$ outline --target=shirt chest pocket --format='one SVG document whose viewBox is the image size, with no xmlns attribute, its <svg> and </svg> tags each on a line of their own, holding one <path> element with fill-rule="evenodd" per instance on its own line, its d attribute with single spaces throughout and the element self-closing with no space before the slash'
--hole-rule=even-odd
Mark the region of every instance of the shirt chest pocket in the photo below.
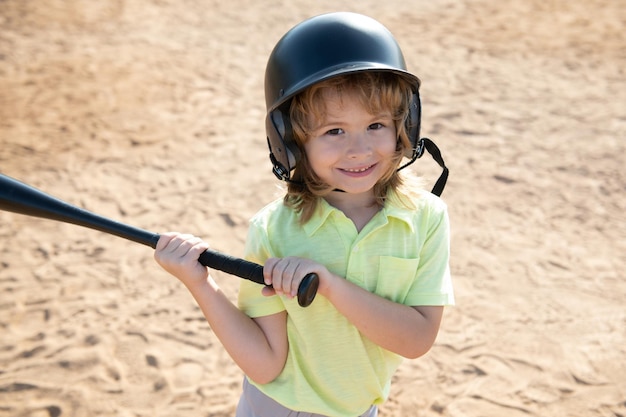
<svg viewBox="0 0 626 417">
<path fill-rule="evenodd" d="M 417 273 L 419 262 L 419 258 L 412 258 L 410 259 L 387 256 L 380 256 L 379 261 L 378 277 L 374 293 L 378 295 L 395 302 L 403 304 L 417 277 Z"/>
</svg>

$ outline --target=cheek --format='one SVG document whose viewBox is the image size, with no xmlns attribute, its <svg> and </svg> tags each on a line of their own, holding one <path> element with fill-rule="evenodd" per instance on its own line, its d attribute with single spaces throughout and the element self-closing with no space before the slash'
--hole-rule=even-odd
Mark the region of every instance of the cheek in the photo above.
<svg viewBox="0 0 626 417">
<path fill-rule="evenodd" d="M 397 145 L 397 140 L 395 137 L 391 137 L 386 140 L 380 143 L 379 148 L 379 153 L 386 156 L 391 157 L 395 154 L 398 144 Z"/>
<path fill-rule="evenodd" d="M 388 142 L 386 149 L 387 153 L 392 154 L 394 154 L 395 153 L 398 146 L 397 140 L 394 138 Z"/>
<path fill-rule="evenodd" d="M 328 160 L 326 152 L 320 144 L 315 141 L 309 141 L 304 147 L 310 167 L 318 176 L 323 167 L 328 164 L 324 162 Z"/>
</svg>

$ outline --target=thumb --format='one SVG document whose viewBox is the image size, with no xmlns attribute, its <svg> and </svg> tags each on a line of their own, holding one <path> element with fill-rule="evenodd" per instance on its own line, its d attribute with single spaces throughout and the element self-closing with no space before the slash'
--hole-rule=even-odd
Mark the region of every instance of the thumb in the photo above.
<svg viewBox="0 0 626 417">
<path fill-rule="evenodd" d="M 275 290 L 270 286 L 264 286 L 264 287 L 262 290 L 262 295 L 268 297 L 276 294 Z"/>
</svg>

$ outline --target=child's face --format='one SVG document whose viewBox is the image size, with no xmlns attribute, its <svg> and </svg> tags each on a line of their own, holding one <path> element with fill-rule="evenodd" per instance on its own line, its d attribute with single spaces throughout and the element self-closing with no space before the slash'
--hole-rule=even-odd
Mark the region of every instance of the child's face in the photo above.
<svg viewBox="0 0 626 417">
<path fill-rule="evenodd" d="M 341 96 L 336 91 L 328 90 L 324 95 L 326 114 L 325 118 L 313 132 L 304 145 L 311 168 L 321 179 L 332 187 L 351 193 L 363 193 L 372 192 L 373 187 L 390 168 L 396 148 L 397 136 L 394 122 L 390 112 L 373 115 L 366 110 L 353 93 L 344 90 Z"/>
</svg>

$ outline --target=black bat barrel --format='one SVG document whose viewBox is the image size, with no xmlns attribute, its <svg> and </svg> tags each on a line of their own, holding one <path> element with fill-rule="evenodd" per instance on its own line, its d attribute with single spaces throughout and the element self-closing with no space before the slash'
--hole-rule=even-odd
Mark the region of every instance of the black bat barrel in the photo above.
<svg viewBox="0 0 626 417">
<path fill-rule="evenodd" d="M 0 174 L 0 209 L 26 215 L 69 223 L 94 229 L 155 248 L 160 235 L 116 221 L 80 208 L 56 198 L 37 189 L 7 176 Z"/>
<path fill-rule="evenodd" d="M 155 233 L 106 218 L 58 199 L 35 188 L 0 173 L 0 210 L 73 224 L 89 228 L 110 234 L 148 246 L 155 248 L 160 236 Z M 205 266 L 225 272 L 264 285 L 263 266 L 211 250 L 207 250 L 199 256 L 199 262 Z M 303 280 L 298 289 L 298 301 L 301 306 L 305 307 L 309 305 L 315 297 L 319 283 L 319 278 L 314 274 L 309 274 Z"/>
</svg>

